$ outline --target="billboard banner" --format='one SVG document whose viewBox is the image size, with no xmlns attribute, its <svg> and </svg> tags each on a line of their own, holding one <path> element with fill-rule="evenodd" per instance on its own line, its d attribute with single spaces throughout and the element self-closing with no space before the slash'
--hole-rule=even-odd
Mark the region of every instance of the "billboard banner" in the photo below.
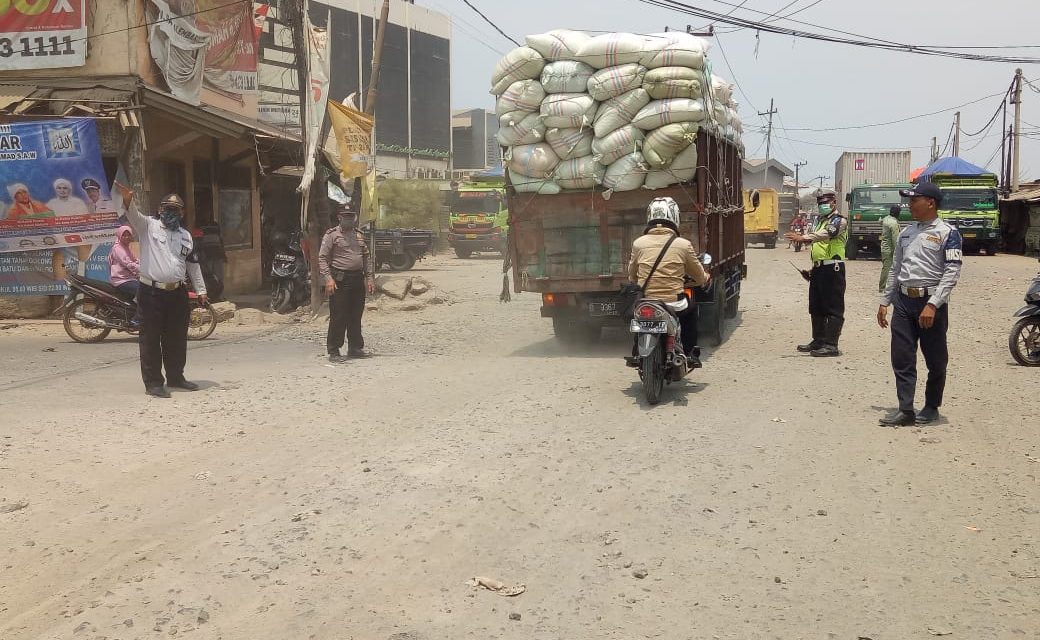
<svg viewBox="0 0 1040 640">
<path fill-rule="evenodd" d="M 87 117 L 57 120 L 44 120 L 0 126 L 0 253 L 113 242 L 119 214 L 109 196 L 109 188 L 102 163 L 95 121 Z"/>
<path fill-rule="evenodd" d="M 109 281 L 109 270 L 108 257 L 112 244 L 103 244 L 96 246 L 85 245 L 62 249 L 4 253 L 0 254 L 0 296 L 26 296 L 65 295 L 69 290 L 63 276 L 67 270 L 95 279 Z"/>
<path fill-rule="evenodd" d="M 86 0 L 45 0 L 8 2 L 0 0 L 0 71 L 72 67 L 85 65 L 87 48 Z"/>
</svg>

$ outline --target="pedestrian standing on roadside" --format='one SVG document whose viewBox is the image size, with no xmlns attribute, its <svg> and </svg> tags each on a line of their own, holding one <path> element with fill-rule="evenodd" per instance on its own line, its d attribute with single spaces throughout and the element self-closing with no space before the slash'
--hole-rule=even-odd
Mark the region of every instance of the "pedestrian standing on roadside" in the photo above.
<svg viewBox="0 0 1040 640">
<path fill-rule="evenodd" d="M 833 357 L 841 355 L 838 345 L 844 322 L 846 275 L 844 260 L 848 235 L 848 220 L 838 212 L 836 195 L 832 192 L 824 192 L 817 196 L 820 215 L 811 232 L 805 235 L 789 232 L 784 236 L 788 239 L 797 242 L 811 243 L 812 269 L 809 273 L 809 310 L 812 327 L 812 338 L 809 343 L 797 346 L 798 351 L 817 357 Z"/>
<path fill-rule="evenodd" d="M 142 215 L 133 201 L 134 191 L 116 182 L 124 201 L 127 219 L 140 242 L 140 251 L 138 304 L 141 323 L 139 346 L 142 376 L 147 394 L 158 398 L 170 398 L 167 386 L 192 391 L 199 389 L 197 384 L 187 381 L 184 376 L 190 309 L 186 280 L 189 276 L 201 305 L 207 304 L 207 292 L 195 252 L 191 233 L 181 225 L 185 206 L 182 197 L 172 193 L 162 199 L 157 217 Z"/>
<path fill-rule="evenodd" d="M 903 426 L 934 423 L 938 418 L 946 381 L 948 358 L 947 335 L 949 316 L 949 297 L 959 278 L 962 266 L 962 239 L 958 230 L 937 216 L 942 200 L 942 191 L 931 183 L 922 183 L 911 189 L 901 191 L 902 196 L 910 197 L 910 210 L 915 222 L 899 234 L 889 279 L 877 313 L 877 322 L 881 328 L 889 327 L 887 313 L 889 304 L 894 306 L 891 328 L 891 361 L 896 380 L 896 388 L 899 405 L 898 411 L 880 420 L 882 426 Z M 915 414 L 914 405 L 917 377 L 917 359 L 918 343 L 928 369 L 924 409 Z"/>
<path fill-rule="evenodd" d="M 880 240 L 882 265 L 879 284 L 879 293 L 884 293 L 893 261 L 893 256 L 900 232 L 900 228 L 898 220 L 901 212 L 901 205 L 895 204 L 890 207 L 889 215 L 883 217 L 881 236 Z"/>
<path fill-rule="evenodd" d="M 132 230 L 130 226 L 124 225 L 117 230 L 117 242 L 113 244 L 108 256 L 110 283 L 118 289 L 131 297 L 136 301 L 140 286 L 140 262 L 131 249 L 132 235 Z M 138 304 L 130 324 L 133 329 L 139 327 L 140 321 L 140 308 Z"/>
<path fill-rule="evenodd" d="M 327 350 L 330 362 L 339 363 L 346 360 L 340 352 L 345 336 L 348 347 L 348 357 L 366 357 L 362 332 L 362 318 L 365 306 L 366 293 L 374 293 L 374 263 L 370 255 L 364 236 L 356 227 L 357 213 L 343 206 L 338 213 L 339 224 L 325 232 L 319 251 L 319 269 L 329 300 L 330 315 L 327 336 Z"/>
</svg>

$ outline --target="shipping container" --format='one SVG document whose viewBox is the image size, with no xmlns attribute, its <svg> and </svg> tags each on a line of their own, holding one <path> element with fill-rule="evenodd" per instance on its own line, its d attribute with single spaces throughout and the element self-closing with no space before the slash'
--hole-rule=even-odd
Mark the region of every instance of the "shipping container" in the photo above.
<svg viewBox="0 0 1040 640">
<path fill-rule="evenodd" d="M 604 326 L 624 326 L 617 294 L 622 284 L 629 280 L 628 269 L 633 241 L 645 232 L 647 205 L 656 197 L 673 197 L 680 207 L 680 235 L 692 241 L 699 251 L 712 254 L 712 282 L 707 290 L 697 290 L 694 302 L 698 305 L 700 334 L 708 345 L 722 342 L 726 318 L 737 316 L 741 281 L 744 276 L 744 220 L 742 203 L 740 150 L 733 144 L 703 130 L 696 140 L 700 167 L 691 181 L 662 189 L 615 192 L 607 196 L 602 190 L 573 190 L 551 195 L 518 192 L 508 186 L 509 233 L 508 242 L 516 292 L 533 292 L 542 296 L 541 316 L 551 318 L 556 335 L 563 339 L 585 339 L 597 337 Z"/>
<path fill-rule="evenodd" d="M 908 182 L 911 169 L 911 150 L 895 150 L 893 151 L 866 151 L 862 152 L 852 151 L 844 151 L 836 162 L 834 176 L 839 206 L 843 212 L 848 213 L 849 197 L 854 186 L 865 184 L 891 184 Z"/>
</svg>

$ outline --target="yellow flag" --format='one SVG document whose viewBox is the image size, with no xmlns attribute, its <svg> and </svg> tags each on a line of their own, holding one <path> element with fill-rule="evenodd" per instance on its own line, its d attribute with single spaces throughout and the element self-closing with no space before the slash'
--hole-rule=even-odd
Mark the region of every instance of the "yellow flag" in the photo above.
<svg viewBox="0 0 1040 640">
<path fill-rule="evenodd" d="M 335 134 L 341 160 L 341 172 L 344 177 L 351 178 L 365 176 L 368 172 L 367 160 L 371 152 L 371 138 L 374 122 L 374 118 L 340 103 L 330 100 L 328 104 L 332 129 Z"/>
</svg>

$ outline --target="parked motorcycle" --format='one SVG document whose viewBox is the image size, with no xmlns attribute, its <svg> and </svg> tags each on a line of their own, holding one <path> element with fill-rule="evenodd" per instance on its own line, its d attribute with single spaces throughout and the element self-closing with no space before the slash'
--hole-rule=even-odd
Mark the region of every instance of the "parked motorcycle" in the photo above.
<svg viewBox="0 0 1040 640">
<path fill-rule="evenodd" d="M 683 350 L 678 314 L 684 312 L 693 301 L 689 292 L 685 299 L 675 302 L 665 302 L 653 299 L 642 299 L 635 306 L 629 330 L 636 338 L 636 354 L 628 360 L 631 366 L 637 366 L 648 404 L 658 404 L 665 383 L 677 382 L 683 379 L 692 368 Z M 708 253 L 701 257 L 702 264 L 706 267 L 711 264 L 712 258 Z"/>
<path fill-rule="evenodd" d="M 136 304 L 131 296 L 105 281 L 87 278 L 69 273 L 65 278 L 70 290 L 62 305 L 55 311 L 55 315 L 62 315 L 65 332 L 74 340 L 81 343 L 97 343 L 103 341 L 113 330 L 137 336 L 138 328 L 130 323 L 136 312 Z M 191 309 L 188 332 L 188 340 L 203 340 L 214 332 L 218 322 L 217 315 L 210 303 L 201 304 L 196 293 L 189 290 L 189 302 Z"/>
<path fill-rule="evenodd" d="M 1026 306 L 1018 310 L 1014 315 L 1020 318 L 1014 325 L 1009 335 L 1009 348 L 1015 361 L 1024 366 L 1040 366 L 1040 274 L 1038 274 L 1030 284 L 1025 297 Z"/>
<path fill-rule="evenodd" d="M 310 268 L 302 249 L 302 231 L 295 231 L 290 234 L 285 252 L 275 254 L 272 261 L 271 270 L 272 287 L 271 291 L 270 310 L 276 313 L 284 313 L 301 306 L 310 304 L 311 292 Z"/>
</svg>

